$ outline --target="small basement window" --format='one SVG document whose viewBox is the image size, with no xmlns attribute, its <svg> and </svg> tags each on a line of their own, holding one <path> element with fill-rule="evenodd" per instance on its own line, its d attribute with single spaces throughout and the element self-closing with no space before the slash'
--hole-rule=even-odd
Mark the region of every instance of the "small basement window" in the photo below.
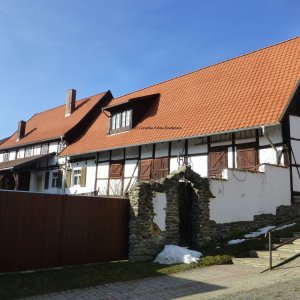
<svg viewBox="0 0 300 300">
<path fill-rule="evenodd" d="M 112 134 L 130 130 L 132 126 L 132 111 L 131 109 L 120 112 L 119 112 L 112 114 L 110 121 L 110 129 L 109 133 Z"/>
</svg>

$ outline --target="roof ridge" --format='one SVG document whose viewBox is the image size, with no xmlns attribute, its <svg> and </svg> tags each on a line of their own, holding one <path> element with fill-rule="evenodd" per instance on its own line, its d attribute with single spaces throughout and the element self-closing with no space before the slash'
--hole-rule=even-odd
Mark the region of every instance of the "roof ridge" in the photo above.
<svg viewBox="0 0 300 300">
<path fill-rule="evenodd" d="M 278 45 L 286 43 L 296 39 L 300 38 L 300 36 L 295 36 L 295 37 L 282 41 L 278 43 L 266 46 L 249 52 L 230 58 L 220 62 L 215 63 L 211 65 L 205 66 L 201 68 L 172 78 L 164 80 L 158 83 L 152 84 L 148 86 L 134 91 L 120 96 L 112 99 L 112 102 L 118 99 L 146 89 L 174 80 L 183 77 L 196 73 L 201 71 L 221 64 L 226 63 L 233 60 L 238 59 L 245 56 L 253 54 L 253 53 L 261 51 L 270 48 L 278 46 Z"/>
</svg>

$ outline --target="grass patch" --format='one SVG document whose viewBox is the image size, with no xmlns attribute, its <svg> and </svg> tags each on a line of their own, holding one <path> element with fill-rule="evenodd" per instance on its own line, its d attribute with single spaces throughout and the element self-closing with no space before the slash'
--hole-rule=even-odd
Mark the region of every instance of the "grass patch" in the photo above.
<svg viewBox="0 0 300 300">
<path fill-rule="evenodd" d="M 133 280 L 153 276 L 166 275 L 188 270 L 199 267 L 225 263 L 231 257 L 218 255 L 203 257 L 198 263 L 171 265 L 172 266 L 161 265 L 150 262 L 130 263 L 125 261 L 67 267 L 59 270 L 53 270 L 41 271 L 30 273 L 20 273 L 0 275 L 0 299 L 11 299 L 31 296 L 79 288 L 82 288 L 120 281 Z"/>
</svg>

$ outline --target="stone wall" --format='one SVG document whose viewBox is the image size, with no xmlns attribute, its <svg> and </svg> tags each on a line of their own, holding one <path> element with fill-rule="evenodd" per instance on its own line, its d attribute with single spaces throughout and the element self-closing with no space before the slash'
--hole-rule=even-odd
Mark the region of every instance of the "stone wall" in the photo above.
<svg viewBox="0 0 300 300">
<path fill-rule="evenodd" d="M 190 167 L 185 166 L 158 181 L 150 182 L 138 182 L 131 190 L 129 194 L 130 205 L 129 244 L 129 261 L 148 261 L 154 259 L 157 254 L 161 251 L 166 244 L 179 244 L 180 238 L 179 228 L 180 224 L 179 212 L 180 208 L 181 186 L 180 182 L 190 185 L 192 191 L 190 196 L 192 203 L 191 217 L 192 225 L 191 248 L 201 250 L 201 247 L 206 246 L 210 243 L 221 242 L 230 238 L 242 232 L 249 232 L 261 227 L 280 223 L 293 218 L 299 215 L 299 208 L 295 206 L 281 206 L 277 208 L 276 215 L 268 214 L 263 214 L 255 216 L 253 221 L 246 221 L 218 224 L 214 221 L 210 220 L 209 206 L 213 196 L 209 187 L 209 179 L 200 177 L 197 173 L 193 172 Z M 166 223 L 162 225 L 154 222 L 155 216 L 154 200 L 157 194 L 164 195 L 166 199 L 166 205 L 164 211 L 160 212 L 164 214 L 161 219 Z"/>
<path fill-rule="evenodd" d="M 209 188 L 209 182 L 207 178 L 202 178 L 189 167 L 183 167 L 159 181 L 149 182 L 138 182 L 130 192 L 129 197 L 131 208 L 130 212 L 129 237 L 129 261 L 144 261 L 153 259 L 163 248 L 165 244 L 178 244 L 180 239 L 179 230 L 179 205 L 181 192 L 180 191 L 180 181 L 184 181 L 192 186 L 192 209 L 193 213 L 192 218 L 192 242 L 194 249 L 201 245 L 200 241 L 206 241 L 205 231 L 209 220 L 209 199 L 213 197 Z M 163 232 L 154 221 L 154 213 L 153 200 L 156 193 L 165 193 L 167 201 L 165 211 L 165 229 Z"/>
</svg>

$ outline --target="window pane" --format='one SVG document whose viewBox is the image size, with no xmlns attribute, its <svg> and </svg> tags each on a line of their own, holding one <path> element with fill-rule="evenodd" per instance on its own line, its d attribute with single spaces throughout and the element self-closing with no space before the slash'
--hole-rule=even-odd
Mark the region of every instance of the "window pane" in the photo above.
<svg viewBox="0 0 300 300">
<path fill-rule="evenodd" d="M 126 122 L 125 126 L 128 127 L 130 125 L 131 111 L 132 110 L 127 110 L 126 113 Z"/>
<path fill-rule="evenodd" d="M 122 126 L 120 127 L 125 127 L 126 125 L 125 126 L 126 120 L 126 111 L 125 111 L 123 112 L 122 113 Z"/>
<path fill-rule="evenodd" d="M 120 128 L 120 120 L 121 114 L 119 113 L 117 114 L 116 115 L 116 129 Z"/>
<path fill-rule="evenodd" d="M 113 117 L 112 115 L 111 124 L 111 128 L 113 131 L 116 127 L 115 126 L 116 119 L 116 115 L 114 115 Z"/>
</svg>

